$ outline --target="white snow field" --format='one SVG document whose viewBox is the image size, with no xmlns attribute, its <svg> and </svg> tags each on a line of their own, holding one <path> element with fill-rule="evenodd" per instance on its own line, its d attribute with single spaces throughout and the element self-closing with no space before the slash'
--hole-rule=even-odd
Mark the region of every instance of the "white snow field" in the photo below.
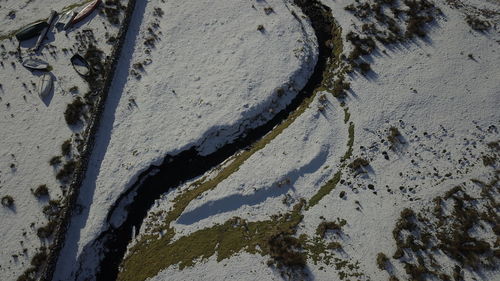
<svg viewBox="0 0 500 281">
<path fill-rule="evenodd" d="M 441 1 L 436 1 L 436 5 L 444 12 L 445 17 L 438 19 L 425 39 L 418 39 L 391 49 L 379 44 L 380 52 L 370 61 L 373 72 L 366 76 L 354 75 L 350 80 L 351 90 L 347 98 L 347 104 L 355 130 L 352 160 L 360 156 L 370 161 L 370 165 L 360 173 L 339 166 L 347 140 L 347 125 L 343 123 L 344 113 L 334 98 L 324 112 L 320 113 L 316 101 L 280 135 L 244 162 L 239 169 L 212 189 L 192 200 L 177 220 L 169 225 L 176 231 L 171 243 L 204 229 L 223 224 L 235 216 L 251 222 L 269 220 L 271 216 L 289 211 L 291 205 L 282 203 L 310 197 L 339 169 L 343 170 L 342 178 L 336 188 L 316 205 L 306 211 L 296 233 L 313 235 L 321 221 L 334 221 L 338 218 L 347 220 L 340 233 L 327 233 L 326 240 L 341 242 L 343 251 L 334 252 L 335 265 L 307 260 L 308 280 L 387 280 L 391 275 L 405 281 L 409 279 L 402 262 L 392 259 L 391 274 L 377 267 L 377 253 L 384 253 L 391 258 L 396 248 L 392 232 L 403 208 L 409 208 L 417 212 L 433 207 L 432 199 L 459 185 L 472 194 L 479 196 L 480 187 L 470 179 L 480 179 L 485 182 L 495 178 L 498 166 L 489 167 L 483 164 L 483 156 L 490 152 L 487 144 L 499 140 L 500 110 L 500 67 L 499 34 L 496 26 L 486 33 L 474 31 L 465 21 L 463 11 L 451 8 Z M 165 268 L 151 280 L 234 280 L 235 276 L 240 280 L 282 280 L 276 270 L 270 273 L 266 264 L 269 256 L 252 255 L 244 251 L 218 262 L 213 256 L 196 260 L 193 266 L 181 267 L 177 264 Z M 151 210 L 138 236 L 130 246 L 156 232 L 175 205 L 175 198 L 196 186 L 187 183 L 181 187 L 164 195 Z M 344 35 L 350 31 L 353 22 L 359 22 L 343 8 L 354 1 L 325 1 L 344 30 Z M 476 272 L 464 267 L 462 271 L 464 280 L 497 280 L 498 270 Z M 436 258 L 443 267 L 441 271 L 451 276 L 454 269 L 452 260 L 436 251 Z M 387 139 L 390 127 L 398 128 L 400 135 L 395 148 L 391 149 Z M 477 235 L 494 243 L 495 238 L 491 230 Z M 207 173 L 208 180 L 220 172 L 222 168 Z M 488 7 L 499 11 L 499 5 L 490 3 Z M 284 186 L 280 185 L 284 179 L 289 179 Z M 352 266 L 342 266 L 343 261 Z"/>
<path fill-rule="evenodd" d="M 81 259 L 81 250 L 107 228 L 106 218 L 107 212 L 122 192 L 135 182 L 139 174 L 150 166 L 159 164 L 167 154 L 174 155 L 195 145 L 202 155 L 212 152 L 222 145 L 235 139 L 246 129 L 260 125 L 286 106 L 307 81 L 315 66 L 318 54 L 314 32 L 305 18 L 299 22 L 291 13 L 291 9 L 301 16 L 301 10 L 286 1 L 251 2 L 247 1 L 190 1 L 137 2 L 127 40 L 109 96 L 94 150 L 78 203 L 85 207 L 81 214 L 74 216 L 56 272 L 55 280 L 68 280 L 94 274 L 96 259 L 86 258 L 81 265 L 74 262 Z M 272 5 L 274 12 L 268 15 L 262 9 Z M 260 24 L 264 29 L 258 30 Z"/>
<path fill-rule="evenodd" d="M 82 46 L 80 38 L 88 39 L 82 30 L 91 30 L 96 41 L 95 45 L 106 54 L 110 53 L 113 45 L 106 43 L 106 38 L 117 34 L 118 27 L 110 24 L 105 16 L 94 13 L 66 32 L 57 32 L 54 27 L 48 35 L 41 53 L 34 56 L 49 63 L 52 68 L 50 72 L 54 79 L 54 87 L 47 98 L 42 100 L 38 94 L 42 71 L 32 72 L 21 65 L 16 52 L 19 44 L 15 37 L 2 38 L 0 42 L 2 61 L 0 68 L 0 160 L 0 197 L 11 196 L 14 201 L 13 207 L 0 206 L 0 215 L 1 219 L 0 234 L 3 244 L 0 253 L 0 280 L 15 280 L 30 266 L 30 262 L 38 248 L 51 245 L 52 238 L 38 238 L 37 229 L 48 224 L 47 219 L 42 210 L 48 203 L 49 199 L 60 200 L 64 198 L 63 191 L 67 189 L 67 184 L 59 181 L 55 176 L 65 162 L 78 156 L 76 146 L 88 122 L 73 126 L 67 126 L 64 115 L 67 105 L 77 97 L 83 98 L 89 89 L 88 84 L 74 70 L 70 61 L 71 56 Z M 48 17 L 51 9 L 59 12 L 76 1 L 59 1 L 42 1 L 1 1 L 0 36 L 20 28 L 28 23 Z M 62 164 L 53 166 L 48 163 L 55 156 L 61 156 L 61 145 L 67 140 L 71 141 L 70 154 L 61 157 Z M 20 43 L 21 58 L 26 59 L 31 55 L 28 49 L 34 46 L 36 38 Z M 35 197 L 33 193 L 41 185 L 46 185 L 50 196 Z M 12 10 L 16 12 L 16 17 L 11 19 L 4 14 Z"/>
<path fill-rule="evenodd" d="M 500 3 L 496 0 L 434 0 L 444 14 L 425 26 L 426 35 L 390 45 L 377 44 L 376 51 L 359 59 L 369 63 L 371 72 L 344 74 L 350 85 L 346 99 L 338 99 L 325 90 L 314 93 L 305 110 L 295 114 L 258 142 L 226 160 L 223 164 L 162 195 L 151 208 L 120 267 L 119 280 L 408 280 L 426 270 L 425 280 L 498 280 L 498 220 L 500 140 Z M 137 2 L 105 106 L 79 197 L 52 280 L 95 280 L 103 248 L 96 238 L 110 228 L 107 215 L 116 200 L 135 183 L 141 173 L 163 161 L 164 157 L 195 147 L 201 155 L 207 155 L 238 138 L 248 128 L 260 126 L 285 107 L 309 79 L 318 59 L 318 42 L 309 20 L 291 0 L 154 0 Z M 41 210 L 49 198 L 36 199 L 31 190 L 46 183 L 52 199 L 62 198 L 61 183 L 53 177 L 57 171 L 47 163 L 52 157 L 61 154 L 61 142 L 71 138 L 74 142 L 83 127 L 68 127 L 63 117 L 66 105 L 89 88 L 69 64 L 77 30 L 92 29 L 100 48 L 108 55 L 113 46 L 105 41 L 118 30 L 97 14 L 67 34 L 56 33 L 42 57 L 52 65 L 56 88 L 48 104 L 41 102 L 31 81 L 37 82 L 39 73 L 29 73 L 16 59 L 17 40 L 2 39 L 0 75 L 0 197 L 11 195 L 16 202 L 10 207 L 0 206 L 0 236 L 5 243 L 0 254 L 0 280 L 15 280 L 27 268 L 36 249 L 51 242 L 37 238 L 37 228 L 48 222 Z M 50 10 L 72 6 L 74 1 L 58 0 L 53 2 L 0 0 L 0 38 L 35 20 L 33 13 L 46 18 Z M 385 3 L 381 11 L 387 14 L 399 12 L 386 6 L 396 2 L 407 10 L 404 1 L 352 0 L 321 0 L 331 11 L 342 31 L 343 54 L 348 58 L 354 47 L 346 38 L 350 31 L 369 30 L 370 18 L 362 21 L 344 8 L 355 3 Z M 466 232 L 469 242 L 456 246 L 470 254 L 461 265 L 447 250 L 443 237 L 472 222 Z M 290 243 L 284 254 L 302 253 L 307 265 L 287 268 L 272 249 L 278 240 Z M 489 20 L 484 32 L 470 26 L 484 27 L 481 22 L 471 22 L 471 16 Z M 475 260 L 477 251 L 489 254 L 490 259 Z M 72 86 L 78 86 L 77 94 L 69 93 Z M 121 224 L 119 213 L 111 222 Z M 336 66 L 346 67 L 348 59 Z M 478 270 L 469 264 L 482 264 Z M 25 56 L 27 46 L 20 45 Z"/>
</svg>

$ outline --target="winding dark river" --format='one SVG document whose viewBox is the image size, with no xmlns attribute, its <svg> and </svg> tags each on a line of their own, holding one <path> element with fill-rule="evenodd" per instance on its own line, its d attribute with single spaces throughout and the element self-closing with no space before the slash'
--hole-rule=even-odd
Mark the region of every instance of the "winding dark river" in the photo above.
<svg viewBox="0 0 500 281">
<path fill-rule="evenodd" d="M 305 86 L 297 95 L 288 106 L 269 121 L 263 125 L 246 131 L 235 141 L 225 145 L 212 154 L 204 156 L 198 154 L 196 147 L 191 148 L 173 156 L 167 155 L 160 166 L 152 166 L 141 174 L 135 184 L 117 200 L 109 212 L 107 217 L 108 223 L 116 212 L 121 212 L 121 206 L 126 205 L 127 212 L 124 222 L 119 226 L 112 226 L 93 241 L 88 247 L 100 247 L 99 252 L 103 255 L 98 272 L 94 280 L 116 280 L 120 264 L 126 252 L 127 247 L 131 240 L 134 228 L 139 229 L 148 211 L 162 194 L 186 181 L 201 175 L 222 162 L 240 150 L 250 146 L 269 132 L 277 125 L 284 120 L 321 84 L 328 59 L 332 55 L 332 50 L 326 42 L 332 38 L 333 20 L 330 9 L 322 4 L 317 0 L 295 0 L 295 2 L 310 19 L 319 43 L 319 53 L 318 60 L 313 73 Z M 302 21 L 297 16 L 297 20 Z"/>
</svg>

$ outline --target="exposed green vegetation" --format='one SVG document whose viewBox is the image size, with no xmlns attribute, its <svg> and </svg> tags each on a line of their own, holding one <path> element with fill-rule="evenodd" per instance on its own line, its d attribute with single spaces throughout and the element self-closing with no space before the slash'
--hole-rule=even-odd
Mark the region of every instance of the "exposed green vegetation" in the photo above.
<svg viewBox="0 0 500 281">
<path fill-rule="evenodd" d="M 348 148 L 341 161 L 343 162 L 351 157 L 353 152 L 354 137 L 355 131 L 354 132 L 355 127 L 353 122 L 350 122 L 348 130 L 348 139 L 347 148 Z M 345 166 L 345 163 L 342 165 Z"/>
<path fill-rule="evenodd" d="M 322 186 L 320 188 L 316 194 L 310 198 L 308 204 L 307 209 L 308 209 L 316 205 L 322 198 L 330 193 L 336 186 L 340 180 L 342 175 L 342 171 L 340 170 L 338 171 L 337 171 L 333 178 L 329 180 Z"/>
<path fill-rule="evenodd" d="M 393 235 L 397 248 L 394 259 L 400 259 L 404 264 L 405 273 L 415 280 L 422 280 L 433 277 L 443 280 L 452 280 L 450 276 L 462 280 L 462 270 L 481 271 L 498 269 L 498 240 L 500 217 L 494 212 L 499 191 L 498 184 L 499 178 L 497 173 L 494 179 L 487 183 L 475 179 L 471 180 L 481 189 L 480 197 L 472 197 L 466 191 L 465 186 L 456 186 L 445 193 L 443 197 L 438 197 L 433 200 L 434 206 L 430 209 L 424 209 L 417 213 L 409 209 L 404 209 L 393 231 Z M 382 265 L 388 265 L 388 260 L 377 257 L 377 263 L 381 269 L 388 269 Z M 452 261 L 452 265 L 443 266 L 440 261 L 445 260 L 441 255 L 446 255 L 448 260 Z M 482 229 L 482 235 L 477 235 L 476 229 Z"/>
<path fill-rule="evenodd" d="M 358 157 L 349 164 L 348 167 L 353 170 L 356 171 L 364 167 L 369 165 L 370 164 L 368 160 L 364 159 L 365 158 Z"/>
<path fill-rule="evenodd" d="M 197 259 L 206 259 L 217 253 L 217 260 L 220 261 L 229 257 L 242 250 L 254 254 L 269 255 L 271 250 L 269 241 L 278 235 L 294 234 L 297 225 L 302 219 L 301 210 L 305 202 L 299 202 L 290 213 L 276 216 L 275 219 L 257 222 L 251 222 L 238 218 L 234 218 L 221 225 L 217 225 L 197 231 L 187 236 L 182 237 L 171 243 L 169 237 L 165 236 L 159 239 L 142 240 L 132 248 L 130 253 L 123 263 L 123 271 L 120 272 L 117 280 L 144 280 L 155 275 L 161 270 L 173 264 L 178 264 L 180 269 L 194 264 Z"/>
<path fill-rule="evenodd" d="M 344 123 L 347 124 L 349 122 L 351 114 L 349 113 L 349 109 L 348 107 L 344 107 Z"/>
<path fill-rule="evenodd" d="M 143 235 L 138 243 L 133 247 L 122 263 L 122 268 L 117 280 L 142 280 L 155 275 L 161 270 L 171 265 L 178 265 L 180 269 L 193 265 L 198 259 L 206 259 L 216 254 L 218 261 L 228 258 L 243 250 L 253 254 L 270 255 L 271 259 L 268 265 L 274 265 L 278 267 L 301 267 L 305 264 L 306 256 L 316 261 L 323 260 L 327 256 L 331 257 L 327 261 L 333 258 L 332 252 L 342 248 L 339 242 L 326 243 L 318 237 L 311 239 L 304 237 L 298 239 L 293 237 L 297 226 L 302 220 L 302 211 L 306 205 L 305 200 L 294 206 L 293 210 L 287 214 L 274 216 L 270 220 L 251 222 L 238 218 L 234 218 L 224 223 L 200 230 L 174 241 L 175 229 L 170 227 L 170 223 L 178 219 L 190 202 L 204 193 L 213 189 L 220 183 L 239 170 L 242 164 L 256 152 L 263 148 L 293 123 L 310 105 L 316 94 L 320 91 L 331 91 L 333 79 L 338 68 L 345 69 L 341 64 L 340 56 L 343 48 L 340 27 L 335 24 L 332 30 L 333 38 L 327 43 L 333 45 L 332 58 L 329 62 L 323 75 L 321 86 L 314 90 L 312 96 L 305 99 L 299 107 L 284 121 L 251 147 L 237 155 L 211 179 L 202 178 L 194 183 L 174 199 L 172 208 L 168 211 L 160 225 L 151 230 L 151 234 Z M 333 179 L 329 181 L 311 198 L 307 207 L 315 205 L 333 189 L 340 180 L 342 174 L 340 170 L 335 175 Z M 352 153 L 352 147 L 354 140 L 354 123 L 350 122 L 348 130 L 349 134 L 348 149 L 343 159 L 349 158 Z M 346 267 L 351 271 L 356 271 L 357 265 L 341 259 L 335 258 L 335 267 L 339 270 Z M 340 271 L 341 280 L 349 276 L 360 276 L 359 272 Z M 342 82 L 342 88 L 349 89 L 348 83 Z M 350 115 L 345 108 L 345 119 L 349 119 Z M 330 225 L 325 225 L 325 233 Z M 161 237 L 156 234 L 162 232 Z M 347 164 L 343 163 L 342 168 Z"/>
</svg>

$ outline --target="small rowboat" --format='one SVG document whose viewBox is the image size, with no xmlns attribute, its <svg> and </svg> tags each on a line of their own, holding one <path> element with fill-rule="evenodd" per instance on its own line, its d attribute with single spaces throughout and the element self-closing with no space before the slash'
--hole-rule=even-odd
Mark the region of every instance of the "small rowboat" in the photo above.
<svg viewBox="0 0 500 281">
<path fill-rule="evenodd" d="M 68 11 L 68 12 L 64 14 L 59 18 L 57 24 L 56 22 L 55 26 L 59 31 L 66 29 L 65 27 L 70 25 L 72 20 L 73 20 L 77 13 L 74 11 Z"/>
<path fill-rule="evenodd" d="M 80 55 L 78 54 L 76 54 L 71 57 L 71 62 L 73 66 L 73 67 L 77 73 L 84 77 L 88 77 L 90 75 L 90 71 L 91 71 L 89 63 Z"/>
<path fill-rule="evenodd" d="M 71 22 L 71 24 L 75 24 L 81 21 L 95 10 L 101 2 L 101 0 L 94 0 L 86 6 L 75 16 Z"/>
<path fill-rule="evenodd" d="M 48 26 L 45 28 L 44 28 L 39 37 L 35 45 L 34 50 L 38 50 L 42 44 L 47 34 L 51 28 L 51 26 L 57 15 L 57 12 L 55 11 L 51 11 L 51 13 L 47 22 Z"/>
<path fill-rule="evenodd" d="M 48 68 L 49 64 L 46 62 L 42 60 L 34 58 L 30 58 L 23 61 L 22 65 L 27 68 L 29 69 L 36 70 L 45 70 Z"/>
<path fill-rule="evenodd" d="M 52 76 L 48 73 L 46 73 L 41 76 L 41 79 L 39 83 L 39 95 L 42 100 L 43 100 L 49 95 L 53 88 L 53 81 Z"/>
<path fill-rule="evenodd" d="M 20 41 L 26 40 L 36 36 L 40 34 L 43 30 L 49 26 L 48 22 L 43 21 L 39 21 L 41 22 L 36 22 L 25 27 L 23 29 L 16 33 L 16 38 Z"/>
</svg>

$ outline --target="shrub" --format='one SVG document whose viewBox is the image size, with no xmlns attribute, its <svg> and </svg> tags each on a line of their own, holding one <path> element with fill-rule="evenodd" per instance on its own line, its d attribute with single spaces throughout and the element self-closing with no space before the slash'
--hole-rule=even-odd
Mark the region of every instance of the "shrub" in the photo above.
<svg viewBox="0 0 500 281">
<path fill-rule="evenodd" d="M 346 221 L 344 220 L 339 220 L 339 222 L 330 221 L 328 222 L 323 222 L 319 224 L 316 230 L 316 234 L 321 237 L 324 237 L 326 233 L 328 230 L 332 230 L 341 231 L 342 227 L 346 224 Z"/>
<path fill-rule="evenodd" d="M 399 138 L 401 135 L 401 134 L 397 128 L 393 126 L 389 128 L 389 134 L 387 138 L 388 138 L 388 140 L 391 144 L 390 148 L 395 148 L 395 145 L 399 142 Z"/>
<path fill-rule="evenodd" d="M 46 260 L 47 258 L 47 254 L 46 249 L 45 247 L 41 247 L 39 251 L 34 255 L 31 261 L 31 265 L 38 269 Z"/>
<path fill-rule="evenodd" d="M 402 216 L 400 217 L 404 219 L 407 220 L 415 216 L 415 215 L 414 211 L 408 208 L 406 208 L 402 210 L 400 215 Z"/>
<path fill-rule="evenodd" d="M 33 192 L 34 195 L 38 198 L 49 195 L 49 189 L 48 191 L 47 185 L 43 184 L 44 185 L 39 185 Z"/>
<path fill-rule="evenodd" d="M 482 158 L 484 166 L 492 166 L 494 165 L 496 161 L 496 157 L 486 155 L 485 154 Z"/>
<path fill-rule="evenodd" d="M 55 166 L 61 164 L 62 160 L 61 162 L 61 157 L 59 156 L 56 156 L 52 157 L 49 161 L 49 163 L 51 166 Z"/>
<path fill-rule="evenodd" d="M 268 15 L 274 12 L 273 8 L 269 6 L 270 7 L 265 7 L 264 10 L 265 14 Z"/>
<path fill-rule="evenodd" d="M 48 224 L 37 229 L 37 236 L 40 238 L 48 238 L 52 235 L 54 231 L 56 226 L 56 222 L 51 220 L 47 223 Z"/>
<path fill-rule="evenodd" d="M 62 145 L 61 146 L 61 150 L 63 155 L 65 156 L 69 156 L 71 152 L 71 145 L 72 147 L 71 140 L 69 139 L 65 141 L 64 141 Z"/>
<path fill-rule="evenodd" d="M 334 250 L 338 250 L 342 249 L 342 245 L 338 242 L 331 242 L 327 245 L 327 249 Z"/>
<path fill-rule="evenodd" d="M 271 257 L 275 262 L 278 266 L 299 267 L 304 267 L 306 264 L 306 260 L 307 258 L 305 253 L 301 251 L 302 247 L 300 240 L 284 233 L 279 234 L 274 236 L 269 239 L 268 244 Z"/>
<path fill-rule="evenodd" d="M 479 18 L 469 15 L 466 16 L 466 21 L 472 29 L 479 31 L 484 31 L 488 30 L 491 26 L 491 25 L 489 22 L 481 20 Z"/>
<path fill-rule="evenodd" d="M 263 25 L 258 25 L 257 30 L 262 32 L 263 30 L 264 32 L 264 28 L 265 29 Z"/>
<path fill-rule="evenodd" d="M 387 266 L 388 261 L 389 263 L 389 258 L 383 253 L 378 253 L 377 256 L 376 261 L 377 265 L 380 270 L 386 270 Z"/>
<path fill-rule="evenodd" d="M 69 89 L 70 92 L 76 94 L 74 93 L 78 93 L 78 87 L 76 86 L 74 86 Z"/>
<path fill-rule="evenodd" d="M 61 208 L 59 204 L 61 203 L 57 200 L 50 200 L 47 205 L 43 207 L 43 212 L 49 219 L 50 220 L 55 218 L 59 215 Z"/>
<path fill-rule="evenodd" d="M 370 64 L 365 62 L 362 62 L 358 65 L 360 69 L 362 74 L 364 75 L 371 71 L 371 69 Z"/>
<path fill-rule="evenodd" d="M 84 111 L 84 108 L 85 104 L 80 97 L 77 97 L 72 103 L 68 104 L 68 105 L 64 113 L 65 119 L 68 125 L 74 125 L 78 123 L 81 119 L 81 117 Z"/>
<path fill-rule="evenodd" d="M 346 96 L 345 91 L 346 90 L 350 89 L 350 83 L 348 82 L 344 82 L 344 77 L 342 76 L 340 77 L 334 81 L 334 83 L 332 91 L 333 96 L 337 98 L 342 98 Z"/>
<path fill-rule="evenodd" d="M 363 166 L 367 166 L 369 165 L 369 161 L 363 158 L 358 157 L 352 162 L 347 166 L 353 170 L 357 170 L 363 167 Z"/>
<path fill-rule="evenodd" d="M 76 162 L 73 160 L 68 160 L 70 161 L 66 162 L 56 175 L 56 179 L 63 181 L 65 181 L 73 174 L 76 167 Z"/>
<path fill-rule="evenodd" d="M 14 200 L 12 196 L 8 195 L 7 195 L 3 197 L 2 196 L 1 203 L 2 205 L 6 207 L 12 207 L 14 203 Z"/>
</svg>

